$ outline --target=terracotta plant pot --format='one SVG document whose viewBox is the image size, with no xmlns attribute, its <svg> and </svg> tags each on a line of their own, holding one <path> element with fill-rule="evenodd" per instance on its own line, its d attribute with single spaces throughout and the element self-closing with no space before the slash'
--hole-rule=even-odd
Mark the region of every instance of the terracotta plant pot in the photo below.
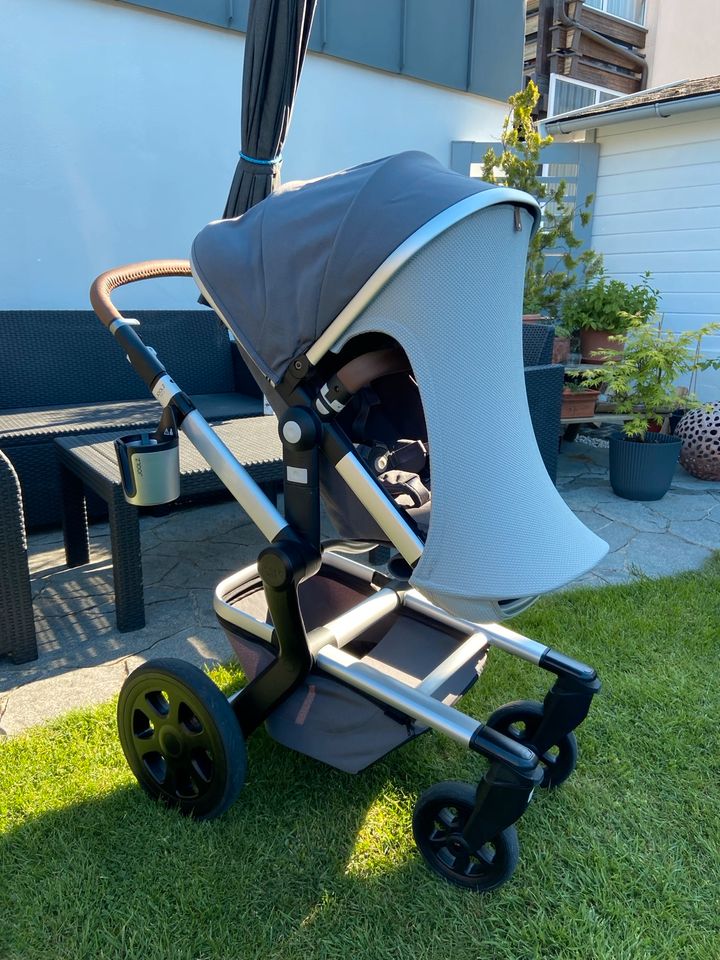
<svg viewBox="0 0 720 960">
<path fill-rule="evenodd" d="M 602 364 L 604 361 L 599 357 L 592 355 L 595 351 L 606 349 L 618 353 L 622 353 L 624 348 L 623 344 L 616 341 L 611 341 L 609 337 L 617 335 L 608 331 L 583 329 L 580 332 L 580 338 L 582 358 L 582 363 L 595 364 Z"/>
<path fill-rule="evenodd" d="M 570 337 L 559 337 L 555 336 L 553 344 L 552 363 L 565 365 L 568 363 L 570 350 Z"/>
<path fill-rule="evenodd" d="M 600 394 L 599 390 L 584 390 L 579 392 L 563 389 L 563 395 L 561 413 L 561 418 L 566 419 L 577 419 L 584 418 L 591 419 L 595 412 L 595 407 L 597 399 Z"/>
</svg>

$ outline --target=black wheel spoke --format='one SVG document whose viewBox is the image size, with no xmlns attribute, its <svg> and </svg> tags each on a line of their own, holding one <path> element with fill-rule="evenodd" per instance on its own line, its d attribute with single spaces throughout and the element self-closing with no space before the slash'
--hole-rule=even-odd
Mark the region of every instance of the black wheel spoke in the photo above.
<svg viewBox="0 0 720 960">
<path fill-rule="evenodd" d="M 459 873 L 467 875 L 470 869 L 471 864 L 470 859 L 470 853 L 468 849 L 464 847 L 460 847 L 451 851 L 454 858 L 453 868 Z"/>
<path fill-rule="evenodd" d="M 458 829 L 459 825 L 458 815 L 457 811 L 444 807 L 437 812 L 435 819 L 445 828 L 450 831 Z"/>
<path fill-rule="evenodd" d="M 496 857 L 496 851 L 491 845 L 486 843 L 475 854 L 476 859 L 483 865 L 487 867 L 494 865 Z"/>
<path fill-rule="evenodd" d="M 149 753 L 154 753 L 159 751 L 158 736 L 157 731 L 153 731 L 150 737 L 136 738 L 136 750 L 140 756 L 144 756 Z"/>
<path fill-rule="evenodd" d="M 448 831 L 444 830 L 439 830 L 435 829 L 428 837 L 428 841 L 431 846 L 437 849 L 447 846 Z"/>
</svg>

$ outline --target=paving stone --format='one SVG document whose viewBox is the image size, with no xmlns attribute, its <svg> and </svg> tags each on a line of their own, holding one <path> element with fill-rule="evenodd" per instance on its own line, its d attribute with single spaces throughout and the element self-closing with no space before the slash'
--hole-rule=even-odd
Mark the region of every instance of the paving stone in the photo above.
<svg viewBox="0 0 720 960">
<path fill-rule="evenodd" d="M 597 575 L 600 581 L 600 585 L 604 586 L 624 584 L 630 582 L 635 578 L 631 572 L 623 566 L 620 568 L 608 568 L 600 570 Z"/>
<path fill-rule="evenodd" d="M 706 547 L 713 550 L 720 550 L 720 514 L 718 514 L 718 523 L 710 519 L 694 520 L 673 520 L 670 525 L 670 532 L 685 541 Z"/>
<path fill-rule="evenodd" d="M 581 483 L 576 480 L 573 484 L 561 490 L 561 495 L 570 508 L 577 511 L 592 511 L 601 504 L 607 503 L 615 497 L 607 481 L 589 478 Z"/>
<path fill-rule="evenodd" d="M 660 500 L 648 504 L 649 508 L 659 515 L 672 521 L 678 520 L 691 521 L 701 520 L 708 516 L 710 512 L 718 506 L 717 500 L 711 495 L 701 492 L 693 493 L 683 490 L 679 490 L 667 495 Z"/>
<path fill-rule="evenodd" d="M 689 474 L 678 464 L 673 479 L 671 489 L 677 489 L 686 490 L 690 492 L 696 492 L 705 491 L 709 493 L 713 493 L 717 491 L 720 483 L 716 481 L 701 480 Z"/>
<path fill-rule="evenodd" d="M 217 505 L 211 510 L 205 506 L 187 509 L 176 513 L 165 523 L 154 528 L 154 534 L 159 540 L 202 541 L 225 535 L 231 530 L 246 526 L 251 522 L 240 506 L 233 503 Z"/>
<path fill-rule="evenodd" d="M 601 577 L 594 573 L 589 573 L 580 578 L 577 579 L 568 585 L 566 589 L 570 589 L 589 586 L 593 587 L 604 586 L 605 584 Z"/>
<path fill-rule="evenodd" d="M 708 515 L 706 519 L 714 521 L 712 523 L 720 523 L 720 505 L 713 508 Z"/>
<path fill-rule="evenodd" d="M 626 547 L 637 534 L 637 530 L 631 526 L 618 522 L 611 522 L 599 531 L 598 535 L 609 544 L 609 556 Z"/>
<path fill-rule="evenodd" d="M 704 547 L 688 543 L 669 533 L 656 533 L 644 532 L 638 534 L 625 549 L 625 559 L 628 566 L 633 565 L 650 577 L 666 576 L 701 567 L 711 555 L 711 551 Z"/>
<path fill-rule="evenodd" d="M 652 510 L 650 506 L 643 502 L 626 500 L 613 495 L 611 499 L 598 504 L 596 512 L 609 519 L 623 523 L 632 527 L 639 531 L 655 532 L 668 528 L 669 521 Z"/>
</svg>

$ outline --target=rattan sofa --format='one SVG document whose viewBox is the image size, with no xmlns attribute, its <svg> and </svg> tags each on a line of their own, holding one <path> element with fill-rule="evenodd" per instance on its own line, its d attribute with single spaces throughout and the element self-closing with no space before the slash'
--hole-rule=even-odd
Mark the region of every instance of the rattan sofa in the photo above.
<svg viewBox="0 0 720 960">
<path fill-rule="evenodd" d="M 120 431 L 155 426 L 161 409 L 132 370 L 121 351 L 91 311 L 0 311 L 0 447 L 16 470 L 21 484 L 28 530 L 61 523 L 61 494 L 53 441 L 55 437 L 104 431 Z M 125 312 L 141 321 L 145 341 L 154 347 L 178 383 L 190 394 L 208 420 L 217 421 L 262 413 L 261 393 L 215 315 L 209 310 Z M 554 481 L 556 475 L 563 368 L 551 365 L 553 327 L 539 324 L 523 324 L 525 379 L 535 433 L 548 472 Z"/>
<path fill-rule="evenodd" d="M 17 475 L 10 462 L 0 451 L 0 656 L 8 656 L 15 664 L 37 659 L 37 651 L 28 563 L 22 499 Z"/>
<path fill-rule="evenodd" d="M 123 353 L 91 311 L 0 311 L 0 447 L 16 470 L 22 489 L 27 529 L 60 524 L 61 512 L 59 476 L 53 443 L 55 437 L 106 431 L 129 431 L 158 424 L 160 408 L 125 359 Z M 172 374 L 209 420 L 216 421 L 262 413 L 262 395 L 220 323 L 210 310 L 186 311 L 125 311 L 141 321 L 144 341 L 154 347 Z"/>
</svg>

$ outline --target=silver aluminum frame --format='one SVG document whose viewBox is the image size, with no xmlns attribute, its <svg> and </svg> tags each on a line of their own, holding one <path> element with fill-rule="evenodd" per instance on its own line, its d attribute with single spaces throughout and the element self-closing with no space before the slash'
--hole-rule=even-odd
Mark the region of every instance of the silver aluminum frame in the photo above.
<svg viewBox="0 0 720 960">
<path fill-rule="evenodd" d="M 432 697 L 455 672 L 473 660 L 481 661 L 490 647 L 496 647 L 536 665 L 548 647 L 496 623 L 477 624 L 455 617 L 428 601 L 415 590 L 395 589 L 391 586 L 378 587 L 372 584 L 374 568 L 325 550 L 322 560 L 326 565 L 347 573 L 371 585 L 374 592 L 347 612 L 310 632 L 308 641 L 318 666 L 328 674 L 377 699 L 467 746 L 482 723 Z M 402 606 L 466 636 L 465 640 L 415 687 L 391 677 L 341 649 L 367 629 Z M 224 598 L 258 578 L 257 564 L 253 564 L 219 582 L 214 595 L 214 609 L 220 619 L 267 643 L 272 641 L 273 629 L 271 625 L 237 609 Z"/>
<path fill-rule="evenodd" d="M 428 693 L 408 685 L 355 658 L 345 651 L 328 644 L 316 654 L 316 662 L 326 673 L 381 701 L 467 747 L 483 724 L 458 710 L 432 698 Z"/>
</svg>

